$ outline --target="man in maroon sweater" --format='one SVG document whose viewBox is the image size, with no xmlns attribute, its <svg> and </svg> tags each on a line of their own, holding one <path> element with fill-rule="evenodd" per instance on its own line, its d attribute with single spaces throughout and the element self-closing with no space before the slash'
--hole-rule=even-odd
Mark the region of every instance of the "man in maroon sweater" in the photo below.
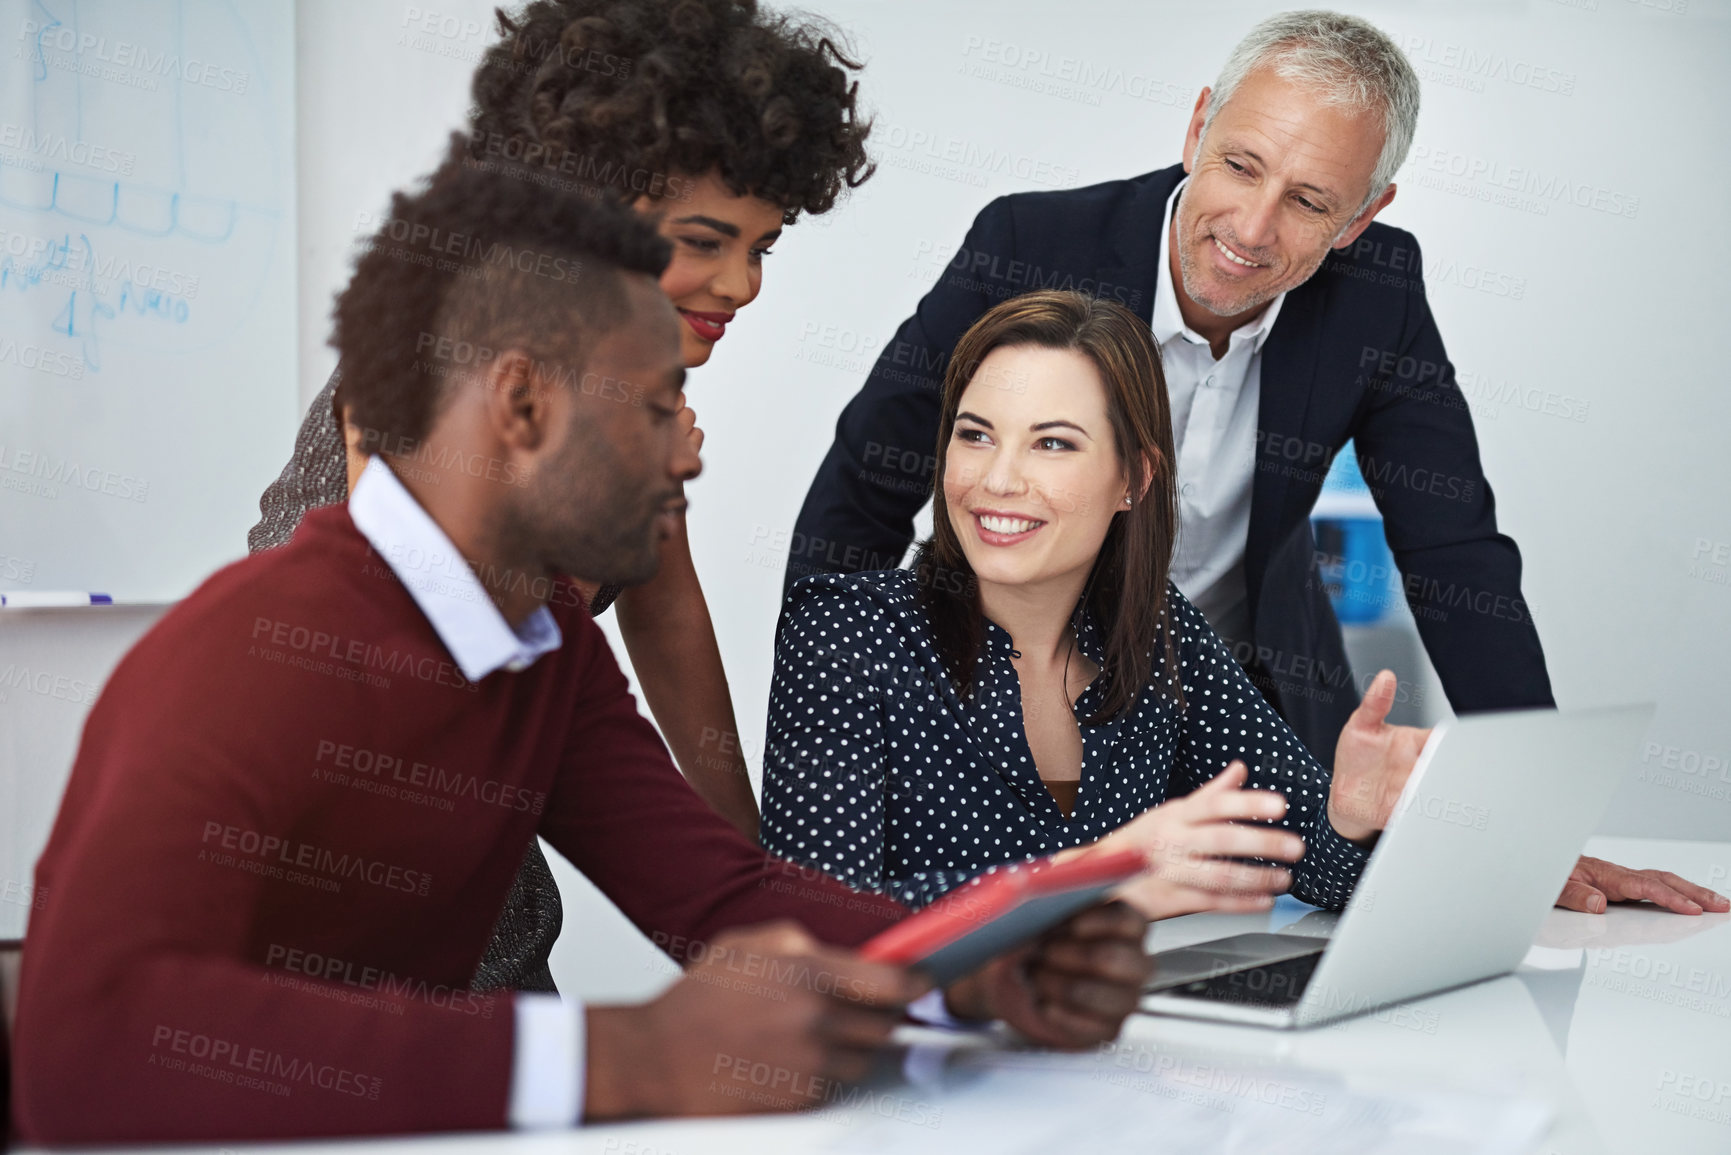
<svg viewBox="0 0 1731 1155">
<path fill-rule="evenodd" d="M 905 913 L 894 904 L 768 859 L 692 793 L 637 710 L 605 641 L 564 575 L 625 584 L 648 577 L 695 462 L 673 416 L 682 378 L 676 316 L 654 282 L 668 255 L 649 223 L 629 212 L 567 200 L 505 173 L 481 173 L 452 161 L 416 197 L 401 196 L 337 306 L 337 335 L 360 424 L 389 432 L 347 506 L 312 513 L 290 544 L 220 570 L 125 657 L 92 712 L 36 885 L 45 902 L 28 928 L 16 1042 L 17 1112 L 25 1135 L 42 1142 L 207 1139 L 552 1125 L 633 1115 L 722 1113 L 822 1100 L 833 1081 L 857 1078 L 910 1003 L 965 1018 L 1003 1018 L 1040 1043 L 1081 1047 L 1115 1036 L 1146 975 L 1139 918 L 1106 906 L 935 996 L 909 971 L 862 961 L 849 950 Z M 486 997 L 466 990 L 529 840 L 540 833 L 689 970 L 645 1006 L 579 1008 L 550 996 Z M 771 1101 L 734 1095 L 730 1072 L 760 1062 L 788 1072 Z"/>
</svg>

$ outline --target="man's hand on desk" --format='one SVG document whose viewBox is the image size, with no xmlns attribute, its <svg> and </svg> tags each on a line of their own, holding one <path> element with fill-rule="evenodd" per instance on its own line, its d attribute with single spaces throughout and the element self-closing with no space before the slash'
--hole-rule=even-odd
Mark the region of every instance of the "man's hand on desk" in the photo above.
<svg viewBox="0 0 1731 1155">
<path fill-rule="evenodd" d="M 636 1007 L 589 1007 L 586 1013 L 585 1120 L 732 1114 L 793 1110 L 823 1103 L 836 1083 L 859 1081 L 868 1073 L 875 1051 L 889 1040 L 910 1001 L 930 988 L 930 982 L 902 967 L 864 961 L 852 952 L 822 945 L 796 924 L 784 921 L 721 936 L 678 982 L 652 1002 Z"/>
<path fill-rule="evenodd" d="M 1376 676 L 1337 740 L 1332 783 L 1328 803 L 1328 819 L 1340 837 L 1363 843 L 1386 827 L 1418 756 L 1430 734 L 1430 730 L 1386 723 L 1399 684 L 1393 672 L 1384 669 Z"/>
<path fill-rule="evenodd" d="M 1731 911 L 1731 900 L 1668 871 L 1631 869 L 1588 856 L 1581 856 L 1555 905 L 1571 910 L 1602 914 L 1610 902 L 1648 901 L 1679 914 L 1694 915 Z"/>
<path fill-rule="evenodd" d="M 980 971 L 946 987 L 945 1002 L 952 1016 L 982 1021 L 1000 1019 L 1037 1044 L 1062 1049 L 1083 1049 L 1116 1038 L 1127 1015 L 1137 1008 L 1142 989 L 1152 972 L 1152 961 L 1142 948 L 1148 922 L 1135 909 L 1120 901 L 1089 909 L 1058 926 L 1037 941 L 998 958 Z"/>
</svg>

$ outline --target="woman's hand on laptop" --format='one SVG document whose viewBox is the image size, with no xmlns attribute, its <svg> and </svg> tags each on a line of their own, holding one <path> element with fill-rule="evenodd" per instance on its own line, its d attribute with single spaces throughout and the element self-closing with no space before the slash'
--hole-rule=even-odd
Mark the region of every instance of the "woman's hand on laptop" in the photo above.
<svg viewBox="0 0 1731 1155">
<path fill-rule="evenodd" d="M 1242 789 L 1248 773 L 1243 763 L 1234 761 L 1220 774 L 1191 793 L 1155 807 L 1103 838 L 1096 846 L 1139 849 L 1148 857 L 1149 870 L 1121 887 L 1115 893 L 1151 920 L 1208 910 L 1251 912 L 1269 909 L 1275 896 L 1289 888 L 1292 876 L 1285 868 L 1249 865 L 1232 860 L 1242 857 L 1294 862 L 1303 855 L 1304 841 L 1292 833 L 1243 823 L 1276 821 L 1286 813 L 1287 801 L 1278 791 Z"/>
<path fill-rule="evenodd" d="M 1337 833 L 1348 840 L 1363 842 L 1382 830 L 1387 824 L 1419 754 L 1430 735 L 1429 729 L 1389 724 L 1386 719 L 1395 699 L 1398 682 L 1393 672 L 1385 669 L 1375 677 L 1359 706 L 1350 717 L 1337 742 L 1327 817 Z"/>
</svg>

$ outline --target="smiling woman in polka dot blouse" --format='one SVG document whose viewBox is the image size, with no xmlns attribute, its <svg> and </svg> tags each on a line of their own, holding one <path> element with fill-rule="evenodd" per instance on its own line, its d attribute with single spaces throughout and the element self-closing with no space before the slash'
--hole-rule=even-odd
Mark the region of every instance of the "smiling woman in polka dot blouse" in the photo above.
<svg viewBox="0 0 1731 1155">
<path fill-rule="evenodd" d="M 1337 747 L 1335 783 L 1262 697 L 1199 612 L 1165 579 L 1177 522 L 1171 426 L 1157 352 L 1146 326 L 1122 306 L 1072 293 L 1037 292 L 1006 301 L 981 317 L 951 356 L 940 425 L 933 533 L 910 570 L 808 577 L 792 589 L 778 635 L 765 758 L 762 839 L 769 851 L 918 907 L 988 869 L 1099 842 L 1143 849 L 1151 868 L 1121 893 L 1151 919 L 1205 909 L 1265 909 L 1281 889 L 1326 908 L 1345 904 L 1427 732 L 1385 724 L 1395 679 L 1379 674 Z"/>
</svg>

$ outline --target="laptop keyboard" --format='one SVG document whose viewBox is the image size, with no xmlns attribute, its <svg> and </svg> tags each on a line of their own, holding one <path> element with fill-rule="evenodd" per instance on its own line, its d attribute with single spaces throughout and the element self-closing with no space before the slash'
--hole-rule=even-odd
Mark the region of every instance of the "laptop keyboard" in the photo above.
<svg viewBox="0 0 1731 1155">
<path fill-rule="evenodd" d="M 1266 1007 L 1284 1007 L 1294 1005 L 1302 995 L 1322 956 L 1320 952 L 1301 957 L 1235 971 L 1186 984 L 1163 992 L 1169 995 Z"/>
</svg>

